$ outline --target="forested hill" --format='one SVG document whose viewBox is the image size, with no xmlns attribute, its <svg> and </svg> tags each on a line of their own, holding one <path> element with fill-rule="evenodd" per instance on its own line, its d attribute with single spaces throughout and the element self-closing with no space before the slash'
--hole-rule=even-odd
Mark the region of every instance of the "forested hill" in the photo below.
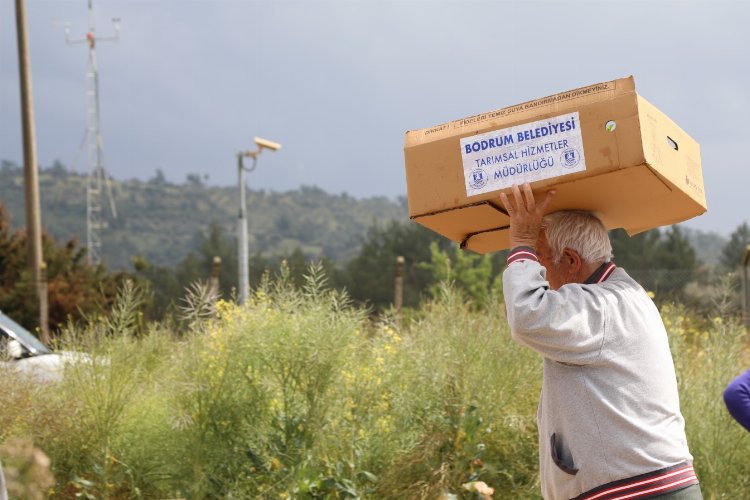
<svg viewBox="0 0 750 500">
<path fill-rule="evenodd" d="M 101 230 L 103 260 L 109 269 L 130 268 L 132 256 L 141 255 L 154 264 L 173 267 L 195 247 L 196 235 L 200 232 L 206 233 L 211 223 L 216 223 L 229 235 L 236 235 L 239 196 L 237 187 L 205 186 L 198 175 L 190 175 L 184 184 L 170 183 L 159 173 L 149 181 L 113 181 L 112 187 L 118 218 L 109 220 L 109 228 Z M 359 199 L 343 194 L 333 195 L 314 187 L 303 187 L 297 190 L 284 192 L 247 190 L 247 211 L 250 253 L 260 252 L 267 256 L 288 254 L 298 248 L 308 257 L 325 256 L 337 262 L 343 262 L 356 255 L 369 228 L 378 221 L 385 223 L 395 219 L 408 220 L 405 200 L 382 197 Z M 41 169 L 39 176 L 43 227 L 61 242 L 75 237 L 85 246 L 86 240 L 86 176 L 67 171 L 61 164 L 57 163 L 51 167 Z M 0 200 L 10 214 L 13 227 L 25 227 L 23 175 L 22 167 L 4 160 L 0 169 Z"/>
<path fill-rule="evenodd" d="M 103 260 L 109 269 L 130 268 L 132 256 L 140 255 L 153 264 L 172 267 L 196 247 L 198 233 L 206 234 L 212 223 L 218 224 L 225 234 L 235 237 L 239 198 L 237 187 L 218 187 L 205 185 L 198 175 L 189 175 L 183 184 L 169 183 L 158 170 L 150 181 L 131 180 L 112 182 L 118 218 L 109 222 L 110 227 L 101 231 Z M 287 255 L 299 248 L 309 258 L 324 256 L 340 264 L 357 255 L 369 229 L 378 222 L 384 226 L 392 220 L 408 221 L 406 200 L 381 197 L 358 199 L 343 194 L 333 195 L 314 187 L 303 187 L 297 190 L 284 192 L 247 190 L 247 211 L 250 254 L 259 252 L 265 256 Z M 70 172 L 59 163 L 40 170 L 40 190 L 43 226 L 61 242 L 76 237 L 83 246 L 86 242 L 86 176 Z M 13 227 L 25 227 L 23 171 L 19 165 L 3 160 L 0 169 L 0 201 L 11 215 Z M 720 234 L 683 229 L 700 262 L 716 265 L 727 239 Z"/>
</svg>

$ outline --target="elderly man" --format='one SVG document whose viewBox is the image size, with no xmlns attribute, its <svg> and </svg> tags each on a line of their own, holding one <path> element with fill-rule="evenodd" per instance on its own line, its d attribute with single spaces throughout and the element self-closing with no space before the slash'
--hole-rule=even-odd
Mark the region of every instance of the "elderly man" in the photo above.
<svg viewBox="0 0 750 500">
<path fill-rule="evenodd" d="M 676 376 L 665 329 L 658 311 L 646 292 L 623 270 L 611 262 L 611 245 L 605 227 L 593 214 L 581 211 L 560 211 L 544 216 L 554 190 L 537 206 L 529 184 L 523 184 L 523 195 L 517 186 L 512 187 L 512 201 L 503 193 L 500 197 L 510 217 L 511 250 L 503 276 L 504 292 L 508 318 L 513 338 L 543 356 L 543 385 L 537 414 L 542 492 L 546 499 L 585 499 L 598 500 L 654 498 L 703 499 L 687 444 L 679 403 Z"/>
</svg>

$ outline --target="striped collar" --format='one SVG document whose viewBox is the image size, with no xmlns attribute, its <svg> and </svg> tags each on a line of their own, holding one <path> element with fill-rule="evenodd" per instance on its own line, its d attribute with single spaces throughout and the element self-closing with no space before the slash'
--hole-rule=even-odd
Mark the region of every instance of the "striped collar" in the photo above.
<svg viewBox="0 0 750 500">
<path fill-rule="evenodd" d="M 612 273 L 616 267 L 615 263 L 609 262 L 605 262 L 595 270 L 591 276 L 585 281 L 584 280 L 584 284 L 597 284 L 602 282 L 606 280 Z"/>
<path fill-rule="evenodd" d="M 529 260 L 537 262 L 539 261 L 534 248 L 529 246 L 519 246 L 512 249 L 509 254 L 506 260 L 507 266 L 515 262 L 523 262 Z"/>
</svg>

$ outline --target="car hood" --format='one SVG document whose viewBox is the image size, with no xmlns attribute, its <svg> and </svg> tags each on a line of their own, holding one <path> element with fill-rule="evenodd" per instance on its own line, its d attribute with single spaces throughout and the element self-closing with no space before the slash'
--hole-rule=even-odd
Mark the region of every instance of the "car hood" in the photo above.
<svg viewBox="0 0 750 500">
<path fill-rule="evenodd" d="M 11 365 L 17 372 L 40 381 L 48 382 L 61 381 L 66 364 L 87 363 L 91 363 L 91 358 L 88 354 L 68 351 L 59 351 L 52 353 L 39 355 L 21 359 L 12 362 Z"/>
</svg>

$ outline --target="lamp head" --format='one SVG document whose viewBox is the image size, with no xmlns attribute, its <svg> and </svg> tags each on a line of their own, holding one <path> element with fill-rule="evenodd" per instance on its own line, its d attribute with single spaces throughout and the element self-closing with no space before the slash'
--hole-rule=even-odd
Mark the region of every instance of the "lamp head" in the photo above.
<svg viewBox="0 0 750 500">
<path fill-rule="evenodd" d="M 255 137 L 254 140 L 256 144 L 259 148 L 259 150 L 266 148 L 275 151 L 281 150 L 281 144 L 265 139 L 259 137 Z"/>
</svg>

